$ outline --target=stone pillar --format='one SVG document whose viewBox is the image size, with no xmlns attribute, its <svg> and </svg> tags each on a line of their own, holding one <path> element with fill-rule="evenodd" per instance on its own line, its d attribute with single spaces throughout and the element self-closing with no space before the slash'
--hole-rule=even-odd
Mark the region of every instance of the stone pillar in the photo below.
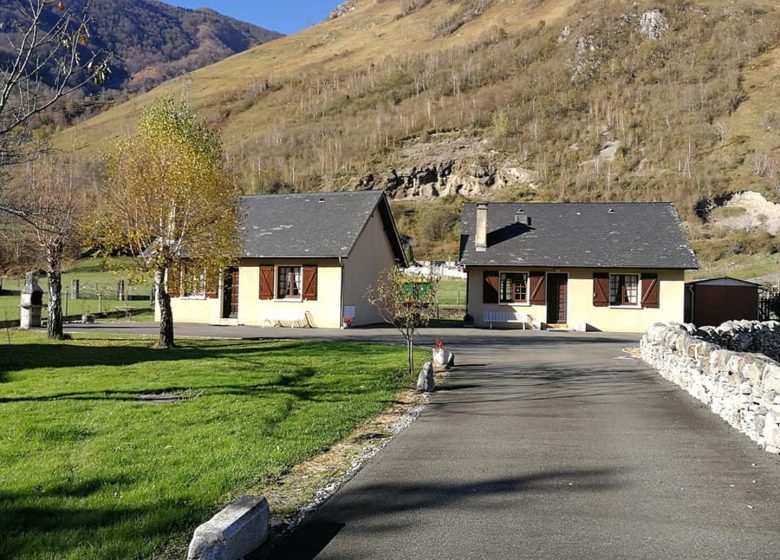
<svg viewBox="0 0 780 560">
<path fill-rule="evenodd" d="M 25 284 L 21 292 L 21 304 L 20 329 L 26 329 L 41 327 L 41 314 L 43 295 L 43 291 L 38 284 L 37 276 L 35 272 L 28 272 L 25 276 Z"/>
<path fill-rule="evenodd" d="M 125 299 L 125 283 L 124 281 L 120 281 L 117 285 L 117 299 L 122 303 Z"/>
<path fill-rule="evenodd" d="M 71 296 L 69 296 L 73 299 L 80 299 L 80 281 L 77 279 L 73 279 L 71 283 Z"/>
</svg>

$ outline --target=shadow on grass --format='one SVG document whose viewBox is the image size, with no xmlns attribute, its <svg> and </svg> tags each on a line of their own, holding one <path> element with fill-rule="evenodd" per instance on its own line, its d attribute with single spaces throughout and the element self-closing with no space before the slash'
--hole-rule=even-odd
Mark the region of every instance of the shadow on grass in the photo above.
<svg viewBox="0 0 780 560">
<path fill-rule="evenodd" d="M 91 390 L 50 393 L 42 395 L 32 395 L 0 397 L 0 404 L 27 402 L 44 402 L 64 400 L 77 401 L 113 401 L 134 402 L 144 406 L 174 406 L 178 403 L 196 400 L 202 396 L 267 397 L 289 396 L 297 400 L 323 402 L 342 401 L 346 394 L 354 394 L 356 389 L 347 390 L 336 385 L 329 385 L 321 383 L 312 385 L 310 380 L 318 374 L 317 370 L 310 368 L 299 368 L 292 372 L 283 374 L 271 374 L 260 383 L 248 384 L 208 384 L 208 378 L 201 384 L 177 385 L 129 390 Z M 162 404 L 154 403 L 152 399 L 141 399 L 150 395 L 182 395 L 181 399 Z"/>
<path fill-rule="evenodd" d="M 263 357 L 268 356 L 274 359 L 293 358 L 300 355 L 305 349 L 308 355 L 337 351 L 347 360 L 352 356 L 363 356 L 366 350 L 353 343 L 331 343 L 311 341 L 256 342 L 242 341 L 204 341 L 200 343 L 183 342 L 173 349 L 164 350 L 138 346 L 138 338 L 110 338 L 111 345 L 105 345 L 106 339 L 94 339 L 96 345 L 89 345 L 90 338 L 79 338 L 77 343 L 57 343 L 53 344 L 31 343 L 14 344 L 5 347 L 0 355 L 0 381 L 5 372 L 39 368 L 60 368 L 94 366 L 123 366 L 152 362 L 170 362 L 200 359 L 223 359 L 234 360 L 247 365 L 266 366 Z"/>
<path fill-rule="evenodd" d="M 171 500 L 158 502 L 152 505 L 137 506 L 119 505 L 122 501 L 98 495 L 112 492 L 133 482 L 124 477 L 99 477 L 71 484 L 60 484 L 44 490 L 19 493 L 0 491 L 0 524 L 3 528 L 3 537 L 0 541 L 0 557 L 5 559 L 33 557 L 42 553 L 68 556 L 72 549 L 91 541 L 96 542 L 95 531 L 109 531 L 115 535 L 123 533 L 123 543 L 132 548 L 134 540 L 139 545 L 151 538 L 165 538 L 182 526 L 182 519 L 181 504 Z"/>
</svg>

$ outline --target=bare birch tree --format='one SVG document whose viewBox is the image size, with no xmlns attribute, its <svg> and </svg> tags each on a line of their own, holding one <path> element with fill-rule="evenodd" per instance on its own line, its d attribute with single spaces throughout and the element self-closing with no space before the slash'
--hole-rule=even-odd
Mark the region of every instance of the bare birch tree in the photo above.
<svg viewBox="0 0 780 560">
<path fill-rule="evenodd" d="M 30 144 L 30 128 L 26 126 L 33 118 L 50 108 L 61 98 L 91 82 L 101 84 L 109 74 L 109 55 L 101 51 L 93 51 L 88 48 L 91 21 L 89 1 L 76 3 L 71 0 L 16 0 L 16 16 L 3 28 L 9 44 L 3 49 L 10 54 L 0 71 L 0 167 L 19 162 L 38 150 L 37 146 Z"/>
<path fill-rule="evenodd" d="M 40 250 L 39 258 L 45 259 L 48 284 L 48 313 L 47 330 L 49 339 L 61 339 L 63 335 L 62 298 L 62 263 L 67 246 L 76 243 L 78 235 L 78 222 L 86 206 L 86 192 L 75 184 L 72 164 L 55 159 L 44 158 L 28 164 L 28 170 L 25 189 L 18 191 L 20 197 L 13 202 L 18 211 L 15 215 L 27 226 L 27 231 L 32 239 L 32 244 Z"/>
</svg>

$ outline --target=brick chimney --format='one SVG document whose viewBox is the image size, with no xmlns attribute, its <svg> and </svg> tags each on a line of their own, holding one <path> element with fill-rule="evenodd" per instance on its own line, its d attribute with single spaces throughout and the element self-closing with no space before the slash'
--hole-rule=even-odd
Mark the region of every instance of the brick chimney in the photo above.
<svg viewBox="0 0 780 560">
<path fill-rule="evenodd" d="M 487 250 L 487 218 L 488 208 L 486 204 L 481 204 L 477 206 L 476 213 L 475 247 L 476 251 L 483 252 Z"/>
</svg>

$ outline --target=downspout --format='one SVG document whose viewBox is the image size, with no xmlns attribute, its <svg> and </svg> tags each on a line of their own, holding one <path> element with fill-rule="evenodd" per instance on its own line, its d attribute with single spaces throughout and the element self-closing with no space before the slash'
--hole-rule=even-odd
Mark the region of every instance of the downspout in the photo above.
<svg viewBox="0 0 780 560">
<path fill-rule="evenodd" d="M 344 297 L 344 286 L 345 278 L 343 262 L 343 258 L 339 255 L 338 260 L 340 268 L 340 290 L 339 313 L 339 325 L 341 329 L 345 326 L 343 321 L 344 319 L 344 309 L 343 305 Z"/>
<path fill-rule="evenodd" d="M 694 284 L 687 286 L 687 288 L 691 294 L 690 301 L 690 323 L 695 325 L 695 295 Z"/>
<path fill-rule="evenodd" d="M 466 268 L 466 284 L 465 299 L 466 315 L 470 315 L 470 309 L 469 304 L 470 306 L 469 295 L 469 288 L 470 284 L 469 277 L 469 270 L 467 266 Z"/>
</svg>

